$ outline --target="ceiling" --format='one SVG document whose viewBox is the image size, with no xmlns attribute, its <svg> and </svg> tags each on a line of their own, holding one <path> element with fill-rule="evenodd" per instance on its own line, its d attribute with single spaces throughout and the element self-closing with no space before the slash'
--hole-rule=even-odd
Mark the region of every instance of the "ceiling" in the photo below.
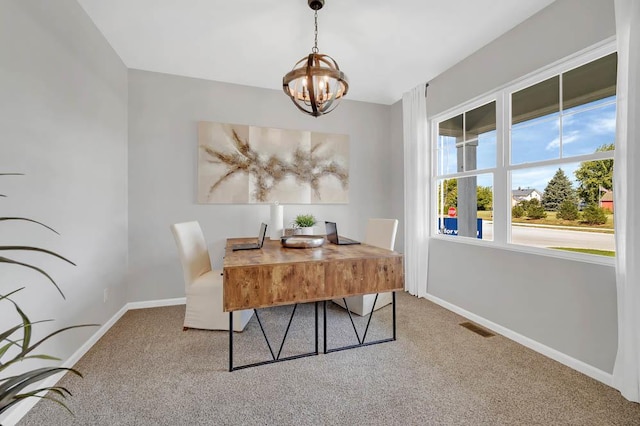
<svg viewBox="0 0 640 426">
<path fill-rule="evenodd" d="M 304 0 L 130 0 L 78 0 L 127 67 L 251 86 L 282 90 L 282 76 L 290 70 L 296 62 L 312 50 L 314 31 L 313 12 Z M 332 56 L 349 78 L 350 88 L 347 99 L 386 104 L 393 103 L 401 98 L 402 94 L 418 84 L 428 81 L 548 5 L 554 0 L 367 0 L 326 0 L 325 7 L 318 12 L 318 44 L 320 52 Z"/>
</svg>

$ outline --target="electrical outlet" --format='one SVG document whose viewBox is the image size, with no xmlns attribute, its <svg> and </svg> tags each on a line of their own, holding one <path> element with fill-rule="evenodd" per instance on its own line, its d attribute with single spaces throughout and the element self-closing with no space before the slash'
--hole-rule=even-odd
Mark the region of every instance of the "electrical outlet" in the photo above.
<svg viewBox="0 0 640 426">
<path fill-rule="evenodd" d="M 108 300 L 109 293 L 108 288 L 104 288 L 103 297 L 103 301 L 105 304 Z"/>
</svg>

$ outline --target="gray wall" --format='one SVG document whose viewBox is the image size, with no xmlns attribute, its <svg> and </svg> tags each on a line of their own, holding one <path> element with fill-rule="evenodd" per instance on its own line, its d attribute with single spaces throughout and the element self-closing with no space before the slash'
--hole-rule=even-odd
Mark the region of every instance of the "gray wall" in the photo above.
<svg viewBox="0 0 640 426">
<path fill-rule="evenodd" d="M 390 215 L 391 171 L 389 160 L 393 151 L 390 141 L 390 107 L 345 100 L 334 113 L 316 119 L 302 114 L 281 91 L 276 91 L 141 71 L 130 70 L 129 81 L 129 301 L 141 301 L 184 296 L 184 285 L 175 245 L 169 229 L 171 223 L 198 219 L 205 233 L 214 267 L 221 267 L 224 242 L 227 237 L 256 236 L 259 222 L 269 220 L 269 205 L 200 205 L 196 203 L 197 154 L 197 121 L 209 121 L 346 134 L 350 136 L 350 201 L 348 205 L 285 205 L 284 210 L 285 225 L 299 213 L 312 213 L 320 220 L 333 220 L 338 222 L 341 233 L 354 238 L 363 238 L 367 217 L 386 217 Z"/>
<path fill-rule="evenodd" d="M 125 284 L 127 260 L 127 70 L 75 0 L 22 0 L 0 2 L 0 172 L 22 172 L 25 176 L 0 178 L 0 193 L 9 196 L 0 200 L 3 216 L 22 216 L 41 221 L 56 229 L 60 236 L 31 223 L 0 223 L 0 244 L 30 244 L 53 250 L 75 261 L 77 267 L 40 255 L 17 255 L 13 257 L 42 266 L 60 285 L 67 297 L 66 302 L 43 276 L 15 267 L 1 266 L 0 293 L 27 286 L 15 299 L 33 320 L 53 318 L 55 322 L 38 325 L 35 334 L 41 337 L 49 331 L 69 325 L 83 323 L 103 323 L 114 315 L 126 302 Z M 54 338 L 41 351 L 66 360 L 98 329 L 91 328 L 72 331 Z M 0 331 L 17 321 L 8 305 L 3 303 L 0 312 Z M 20 369 L 36 368 L 41 363 L 35 360 L 19 365 Z M 103 291 L 109 289 L 109 301 L 103 304 Z"/>
<path fill-rule="evenodd" d="M 613 267 L 559 259 L 496 248 L 481 247 L 431 239 L 430 246 L 428 292 L 433 295 L 604 371 L 612 372 L 617 347 L 616 292 Z M 428 110 L 432 116 L 487 92 L 614 35 L 615 31 L 613 0 L 558 0 L 542 11 L 431 81 L 429 87 Z"/>
</svg>

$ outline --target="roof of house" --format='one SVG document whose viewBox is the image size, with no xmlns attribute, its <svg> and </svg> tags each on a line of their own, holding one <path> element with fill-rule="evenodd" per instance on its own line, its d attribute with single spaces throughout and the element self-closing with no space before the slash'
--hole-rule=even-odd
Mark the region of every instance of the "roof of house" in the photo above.
<svg viewBox="0 0 640 426">
<path fill-rule="evenodd" d="M 518 189 L 512 190 L 512 196 L 515 197 L 526 197 L 531 195 L 534 191 L 540 194 L 542 194 L 534 188 L 527 188 L 523 189 L 519 188 Z"/>
</svg>

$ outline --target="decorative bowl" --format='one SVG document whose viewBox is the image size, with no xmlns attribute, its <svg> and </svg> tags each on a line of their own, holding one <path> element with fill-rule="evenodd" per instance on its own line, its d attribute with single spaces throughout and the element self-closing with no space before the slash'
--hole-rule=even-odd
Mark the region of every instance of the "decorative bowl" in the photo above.
<svg viewBox="0 0 640 426">
<path fill-rule="evenodd" d="M 281 237 L 281 242 L 282 246 L 289 248 L 313 248 L 322 246 L 324 244 L 325 240 L 324 236 L 314 235 L 296 235 L 292 236 Z"/>
</svg>

